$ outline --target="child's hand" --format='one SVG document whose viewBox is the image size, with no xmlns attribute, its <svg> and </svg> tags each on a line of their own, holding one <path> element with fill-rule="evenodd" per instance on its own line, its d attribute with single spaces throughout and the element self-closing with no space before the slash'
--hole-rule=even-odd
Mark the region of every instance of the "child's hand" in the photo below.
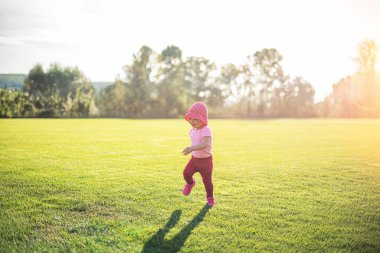
<svg viewBox="0 0 380 253">
<path fill-rule="evenodd" d="M 186 147 L 182 152 L 182 154 L 186 156 L 187 155 L 192 152 L 192 151 L 191 147 Z"/>
</svg>

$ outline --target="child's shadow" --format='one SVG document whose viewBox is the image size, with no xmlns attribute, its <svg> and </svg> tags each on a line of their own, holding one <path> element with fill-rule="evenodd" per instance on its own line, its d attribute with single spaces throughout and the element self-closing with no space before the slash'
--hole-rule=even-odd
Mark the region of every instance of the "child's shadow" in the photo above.
<svg viewBox="0 0 380 253">
<path fill-rule="evenodd" d="M 142 253 L 155 252 L 178 252 L 182 247 L 194 228 L 201 222 L 208 211 L 211 208 L 206 204 L 192 220 L 189 224 L 185 227 L 170 240 L 164 240 L 165 234 L 169 232 L 170 229 L 174 227 L 179 220 L 181 215 L 181 210 L 177 210 L 173 212 L 169 220 L 164 227 L 158 230 L 154 236 L 145 243 Z"/>
</svg>

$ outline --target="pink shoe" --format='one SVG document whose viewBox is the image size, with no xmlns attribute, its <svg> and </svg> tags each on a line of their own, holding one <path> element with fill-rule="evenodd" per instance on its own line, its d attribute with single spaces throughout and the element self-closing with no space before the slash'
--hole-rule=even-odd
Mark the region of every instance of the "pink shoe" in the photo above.
<svg viewBox="0 0 380 253">
<path fill-rule="evenodd" d="M 214 197 L 207 197 L 207 205 L 210 206 L 214 206 L 215 202 L 215 201 Z"/>
<path fill-rule="evenodd" d="M 188 195 L 189 195 L 196 183 L 195 178 L 193 184 L 190 185 L 186 183 L 186 184 L 183 190 L 183 194 L 187 196 Z"/>
</svg>

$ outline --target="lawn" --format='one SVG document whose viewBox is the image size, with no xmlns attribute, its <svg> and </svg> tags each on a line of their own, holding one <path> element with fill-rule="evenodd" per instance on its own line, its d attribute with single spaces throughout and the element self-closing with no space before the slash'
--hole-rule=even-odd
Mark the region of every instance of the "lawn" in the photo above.
<svg viewBox="0 0 380 253">
<path fill-rule="evenodd" d="M 72 119 L 2 119 L 0 123 L 0 252 L 229 252 L 380 252 L 380 120 L 210 120 L 214 143 L 214 189 L 216 205 L 210 209 L 206 206 L 205 193 L 199 173 L 195 177 L 198 183 L 189 197 L 182 196 L 181 190 L 184 184 L 181 172 L 189 159 L 180 153 L 189 143 L 189 125 L 183 120 Z"/>
</svg>

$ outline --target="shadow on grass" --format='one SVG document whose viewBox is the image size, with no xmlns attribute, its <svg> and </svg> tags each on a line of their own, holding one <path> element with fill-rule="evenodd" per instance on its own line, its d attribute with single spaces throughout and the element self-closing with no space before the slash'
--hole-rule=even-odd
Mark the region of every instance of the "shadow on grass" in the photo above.
<svg viewBox="0 0 380 253">
<path fill-rule="evenodd" d="M 170 240 L 164 240 L 165 234 L 172 228 L 177 224 L 180 219 L 181 214 L 181 210 L 177 210 L 173 212 L 170 218 L 164 227 L 158 230 L 154 236 L 145 243 L 142 253 L 159 252 L 178 252 L 182 247 L 194 228 L 199 225 L 199 224 L 203 219 L 208 211 L 211 207 L 206 204 L 192 220 L 192 221 L 187 225 Z"/>
</svg>

